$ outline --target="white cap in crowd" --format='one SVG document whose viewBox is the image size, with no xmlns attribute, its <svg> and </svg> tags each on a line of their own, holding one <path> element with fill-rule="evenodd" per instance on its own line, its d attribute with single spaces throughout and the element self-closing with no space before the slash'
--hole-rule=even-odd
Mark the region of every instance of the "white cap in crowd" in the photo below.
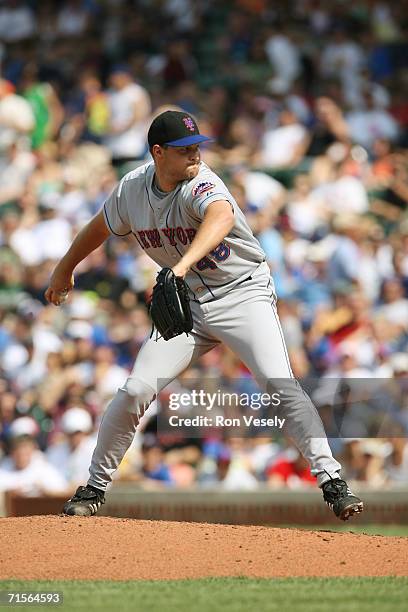
<svg viewBox="0 0 408 612">
<path fill-rule="evenodd" d="M 64 433 L 69 435 L 78 432 L 90 433 L 92 429 L 93 425 L 91 416 L 85 409 L 78 407 L 74 407 L 67 410 L 63 415 L 61 421 L 61 427 Z"/>
<path fill-rule="evenodd" d="M 39 427 L 36 421 L 32 417 L 26 416 L 15 419 L 10 426 L 10 438 L 16 438 L 22 436 L 36 437 L 39 432 Z"/>
</svg>

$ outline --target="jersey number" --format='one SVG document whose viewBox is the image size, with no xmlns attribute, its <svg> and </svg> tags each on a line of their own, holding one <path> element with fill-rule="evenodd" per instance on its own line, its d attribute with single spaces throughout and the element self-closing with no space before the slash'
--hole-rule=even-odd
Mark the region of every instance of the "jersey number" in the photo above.
<svg viewBox="0 0 408 612">
<path fill-rule="evenodd" d="M 229 257 L 230 253 L 230 247 L 223 242 L 222 242 L 209 254 L 218 262 L 223 262 Z M 196 266 L 198 270 L 202 271 L 206 269 L 214 269 L 218 268 L 216 264 L 208 255 L 197 262 Z"/>
</svg>

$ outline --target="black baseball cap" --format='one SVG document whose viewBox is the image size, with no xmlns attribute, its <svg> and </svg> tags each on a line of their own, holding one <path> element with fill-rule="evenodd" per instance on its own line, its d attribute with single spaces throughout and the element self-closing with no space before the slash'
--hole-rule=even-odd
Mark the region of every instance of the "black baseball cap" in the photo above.
<svg viewBox="0 0 408 612">
<path fill-rule="evenodd" d="M 154 144 L 178 147 L 187 146 L 200 143 L 211 140 L 211 138 L 200 134 L 199 129 L 196 122 L 192 116 L 186 112 L 174 111 L 165 111 L 156 117 L 153 121 L 148 132 L 148 143 L 151 148 Z"/>
</svg>

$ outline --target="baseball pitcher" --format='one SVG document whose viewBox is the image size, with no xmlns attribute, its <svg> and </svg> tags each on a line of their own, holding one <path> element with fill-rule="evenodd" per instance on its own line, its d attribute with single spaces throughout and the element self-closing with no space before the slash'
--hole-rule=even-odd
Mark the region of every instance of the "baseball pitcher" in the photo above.
<svg viewBox="0 0 408 612">
<path fill-rule="evenodd" d="M 210 140 L 200 133 L 194 118 L 184 112 L 166 111 L 154 119 L 148 132 L 148 143 L 153 160 L 127 174 L 118 184 L 100 211 L 78 234 L 68 251 L 55 268 L 45 295 L 50 304 L 60 305 L 74 285 L 73 272 L 76 266 L 111 235 L 120 236 L 132 235 L 146 253 L 163 269 L 153 301 L 152 318 L 159 332 L 146 339 L 138 355 L 131 373 L 108 406 L 102 420 L 90 468 L 90 477 L 86 486 L 81 486 L 63 508 L 65 515 L 94 515 L 105 501 L 104 493 L 133 439 L 140 417 L 160 390 L 204 354 L 221 342 L 230 347 L 250 370 L 263 390 L 272 394 L 278 381 L 285 380 L 282 408 L 286 421 L 287 432 L 308 462 L 326 501 L 341 520 L 363 511 L 363 503 L 339 476 L 340 465 L 333 457 L 317 410 L 293 376 L 277 311 L 274 285 L 262 248 L 250 229 L 241 210 L 223 182 L 200 158 L 200 143 Z M 190 298 L 187 309 L 182 290 L 185 285 Z M 162 312 L 170 308 L 170 315 Z M 177 318 L 177 326 L 170 323 Z"/>
</svg>

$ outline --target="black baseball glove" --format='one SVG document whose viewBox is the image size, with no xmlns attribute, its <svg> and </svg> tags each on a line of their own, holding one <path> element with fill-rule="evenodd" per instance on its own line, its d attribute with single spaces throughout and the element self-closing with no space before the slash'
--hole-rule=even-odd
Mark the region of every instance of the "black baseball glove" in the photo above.
<svg viewBox="0 0 408 612">
<path fill-rule="evenodd" d="M 183 333 L 187 334 L 192 330 L 193 322 L 189 301 L 188 289 L 184 280 L 180 277 L 176 277 L 171 268 L 163 268 L 157 275 L 156 284 L 153 289 L 152 297 L 149 310 L 154 326 L 158 332 L 166 341 Z"/>
</svg>

